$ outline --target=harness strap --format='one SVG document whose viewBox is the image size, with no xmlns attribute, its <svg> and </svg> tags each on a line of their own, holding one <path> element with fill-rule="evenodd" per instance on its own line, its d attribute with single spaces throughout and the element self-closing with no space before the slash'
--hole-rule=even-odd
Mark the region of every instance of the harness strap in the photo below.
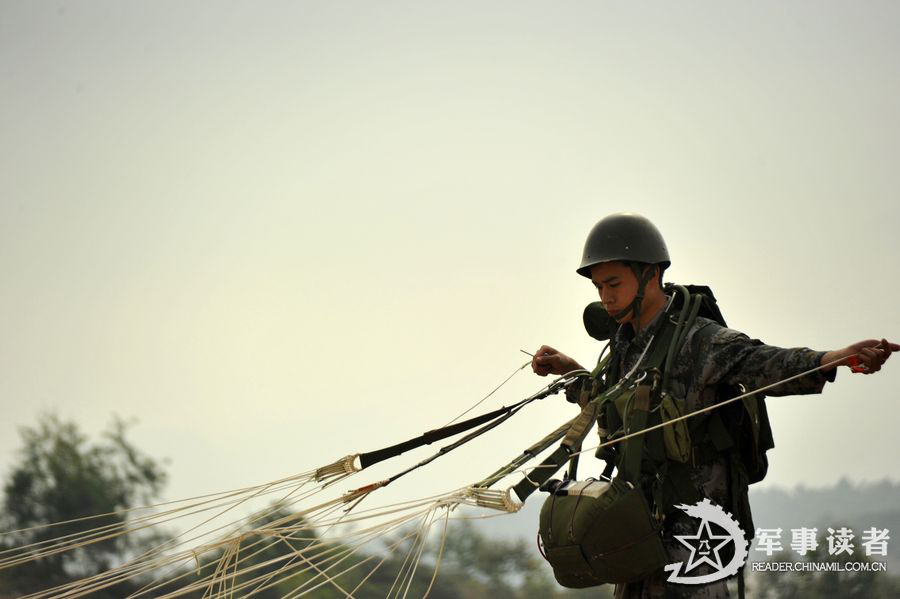
<svg viewBox="0 0 900 599">
<path fill-rule="evenodd" d="M 582 442 L 597 420 L 597 415 L 600 408 L 600 403 L 596 401 L 591 401 L 583 407 L 579 415 L 571 423 L 560 446 L 527 476 L 513 488 L 520 500 L 524 502 L 526 498 L 558 471 L 571 457 L 576 457 L 581 448 Z M 577 461 L 572 466 L 572 475 L 577 468 Z"/>
<path fill-rule="evenodd" d="M 555 472 L 569 459 L 570 453 L 567 447 L 561 444 L 558 448 L 539 465 L 526 477 L 513 487 L 513 490 L 523 503 L 527 498 L 531 494 L 552 477 Z"/>
<path fill-rule="evenodd" d="M 627 481 L 638 487 L 640 480 L 640 468 L 642 459 L 644 440 L 645 435 L 638 435 L 625 441 L 624 454 L 621 461 L 620 475 Z M 650 406 L 650 385 L 638 385 L 626 425 L 626 434 L 645 429 Z"/>
<path fill-rule="evenodd" d="M 566 434 L 562 443 L 567 446 L 574 452 L 580 450 L 582 442 L 593 425 L 596 422 L 599 406 L 597 402 L 590 402 L 583 407 L 580 413 L 573 422 Z"/>
<path fill-rule="evenodd" d="M 583 441 L 594 424 L 596 422 L 599 410 L 599 404 L 595 402 L 589 402 L 584 407 L 567 432 L 562 442 L 563 445 L 568 447 L 573 454 L 569 460 L 569 467 L 568 478 L 572 479 L 576 479 L 579 453 Z"/>
<path fill-rule="evenodd" d="M 574 418 L 559 427 L 551 433 L 527 448 L 518 456 L 509 463 L 474 485 L 478 488 L 488 487 L 494 484 L 498 480 L 511 473 L 556 443 L 563 437 L 574 421 Z"/>
<path fill-rule="evenodd" d="M 485 414 L 445 427 L 428 431 L 416 438 L 378 450 L 360 454 L 359 458 L 362 469 L 382 461 L 399 455 L 407 451 L 442 440 L 477 427 L 492 420 L 500 418 L 514 412 L 523 405 L 522 401 L 507 407 L 503 407 Z"/>
</svg>

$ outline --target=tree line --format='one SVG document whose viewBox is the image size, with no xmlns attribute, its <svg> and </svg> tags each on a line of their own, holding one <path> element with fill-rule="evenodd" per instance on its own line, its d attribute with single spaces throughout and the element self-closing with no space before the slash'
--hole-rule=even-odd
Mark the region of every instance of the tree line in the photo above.
<svg viewBox="0 0 900 599">
<path fill-rule="evenodd" d="M 127 425 L 117 418 L 97 440 L 91 441 L 74 423 L 46 414 L 34 426 L 21 429 L 22 446 L 4 483 L 0 517 L 0 559 L 13 548 L 44 542 L 97 527 L 121 524 L 128 518 L 126 510 L 159 501 L 168 477 L 160 461 L 144 454 L 127 439 Z M 435 599 L 473 599 L 487 597 L 498 599 L 612 597 L 612 586 L 579 590 L 564 589 L 556 583 L 534 546 L 524 541 L 489 538 L 466 520 L 450 525 L 441 554 L 438 574 L 428 596 Z M 0 599 L 22 596 L 100 573 L 168 539 L 166 531 L 147 531 L 138 535 L 123 535 L 0 570 Z M 857 572 L 766 572 L 748 576 L 748 596 L 757 599 L 808 599 L 833 596 L 873 599 L 900 597 L 900 579 L 887 573 Z M 287 537 L 276 543 L 254 535 L 261 522 L 253 522 L 240 544 L 261 549 L 243 554 L 242 566 L 254 569 L 234 577 L 235 585 L 272 573 L 272 583 L 247 587 L 258 599 L 278 599 L 289 595 L 316 575 L 313 570 L 327 568 L 327 556 L 310 557 L 310 568 L 298 568 L 293 576 L 275 575 L 283 564 L 312 543 L 324 543 L 340 553 L 340 542 L 306 534 L 301 538 Z M 118 599 L 153 586 L 147 597 L 157 597 L 201 580 L 222 556 L 224 548 L 204 556 L 194 568 L 146 574 L 90 594 L 99 599 Z M 354 555 L 352 560 L 381 559 L 385 562 L 368 577 L 353 596 L 359 599 L 387 597 L 405 557 L 371 549 Z M 408 597 L 421 597 L 432 583 L 438 550 L 433 542 L 425 553 L 411 582 Z M 362 582 L 371 569 L 363 567 L 341 576 L 339 582 L 344 592 L 329 583 L 304 596 L 320 599 L 341 598 Z M 275 506 L 267 517 L 272 522 L 292 515 L 288 508 Z M 814 552 L 803 558 L 809 561 L 828 561 L 831 557 Z M 204 588 L 183 595 L 190 599 L 201 599 Z M 105 513 L 102 518 L 78 519 Z M 40 527 L 57 521 L 63 524 Z"/>
</svg>

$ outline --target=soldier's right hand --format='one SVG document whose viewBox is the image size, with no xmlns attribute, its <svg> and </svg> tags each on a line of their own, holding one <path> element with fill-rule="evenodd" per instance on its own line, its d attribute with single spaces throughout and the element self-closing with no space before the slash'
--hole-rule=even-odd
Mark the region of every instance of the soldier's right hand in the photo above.
<svg viewBox="0 0 900 599">
<path fill-rule="evenodd" d="M 543 344 L 535 353 L 532 362 L 533 371 L 540 376 L 547 376 L 548 374 L 561 375 L 565 374 L 574 370 L 583 368 L 576 361 L 566 355 L 551 347 Z"/>
</svg>

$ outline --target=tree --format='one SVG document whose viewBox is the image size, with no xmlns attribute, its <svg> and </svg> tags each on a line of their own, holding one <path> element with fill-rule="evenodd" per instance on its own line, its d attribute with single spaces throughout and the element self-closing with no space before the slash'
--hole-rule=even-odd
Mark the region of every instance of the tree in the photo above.
<svg viewBox="0 0 900 599">
<path fill-rule="evenodd" d="M 7 549 L 45 542 L 99 527 L 122 524 L 128 518 L 124 510 L 152 502 L 157 498 L 166 481 L 165 473 L 156 461 L 137 450 L 126 438 L 127 425 L 116 417 L 98 442 L 91 444 L 74 423 L 63 421 L 53 414 L 40 417 L 37 427 L 21 429 L 23 446 L 19 453 L 20 458 L 4 484 L 0 529 L 13 532 L 0 537 L 0 549 Z M 33 592 L 99 573 L 124 560 L 152 539 L 127 535 L 113 537 L 72 550 L 42 557 L 24 564 L 0 571 L 0 590 L 23 593 Z M 95 596 L 121 597 L 131 588 L 124 584 L 99 592 Z"/>
</svg>

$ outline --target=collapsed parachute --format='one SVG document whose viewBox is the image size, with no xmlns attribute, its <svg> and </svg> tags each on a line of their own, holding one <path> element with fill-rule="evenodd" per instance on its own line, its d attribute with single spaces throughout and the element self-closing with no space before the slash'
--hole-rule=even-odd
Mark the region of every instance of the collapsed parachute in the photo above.
<svg viewBox="0 0 900 599">
<path fill-rule="evenodd" d="M 303 597 L 326 585 L 350 598 L 395 555 L 401 555 L 388 597 L 407 597 L 432 528 L 443 522 L 431 582 L 423 593 L 427 596 L 438 573 L 444 538 L 451 513 L 461 505 L 493 510 L 499 514 L 516 512 L 530 495 L 568 462 L 573 469 L 581 452 L 600 451 L 614 445 L 627 442 L 735 402 L 743 401 L 764 390 L 833 365 L 828 364 L 687 414 L 669 416 L 654 424 L 635 419 L 621 434 L 589 449 L 582 449 L 583 440 L 594 425 L 601 404 L 623 388 L 637 387 L 637 369 L 621 378 L 621 384 L 582 406 L 581 414 L 551 431 L 493 472 L 467 486 L 438 495 L 362 510 L 359 503 L 383 487 L 499 426 L 529 404 L 565 390 L 569 385 L 597 374 L 604 366 L 603 360 L 593 374 L 583 369 L 570 372 L 517 403 L 430 431 L 412 439 L 379 450 L 349 455 L 329 464 L 270 483 L 127 511 L 130 518 L 65 536 L 0 551 L 0 571 L 66 553 L 122 535 L 136 535 L 179 520 L 193 523 L 183 532 L 113 566 L 100 574 L 68 582 L 26 596 L 31 599 L 83 597 L 129 580 L 140 581 L 143 586 L 128 597 L 182 597 L 202 592 L 204 597 L 251 596 L 288 580 L 293 583 L 285 598 Z M 390 477 L 331 497 L 328 491 L 371 466 L 411 450 L 459 435 L 463 437 Z M 681 331 L 709 303 L 700 289 L 679 287 L 674 290 L 682 299 L 676 324 L 656 343 L 666 348 L 650 361 L 661 365 L 683 339 Z M 228 520 L 239 509 L 260 498 L 275 498 L 274 504 L 247 519 Z M 603 339 L 606 323 L 594 324 L 586 310 L 584 322 L 593 336 Z M 516 473 L 525 477 L 505 491 L 491 488 Z M 556 444 L 556 449 L 538 465 L 526 466 Z M 21 530 L 2 533 L 7 539 L 28 531 Z M 378 551 L 365 556 L 362 547 L 378 547 Z M 271 557 L 267 551 L 276 546 L 283 550 Z M 498 387 L 460 417 L 490 397 Z M 78 520 L 84 524 L 104 514 Z"/>
</svg>

